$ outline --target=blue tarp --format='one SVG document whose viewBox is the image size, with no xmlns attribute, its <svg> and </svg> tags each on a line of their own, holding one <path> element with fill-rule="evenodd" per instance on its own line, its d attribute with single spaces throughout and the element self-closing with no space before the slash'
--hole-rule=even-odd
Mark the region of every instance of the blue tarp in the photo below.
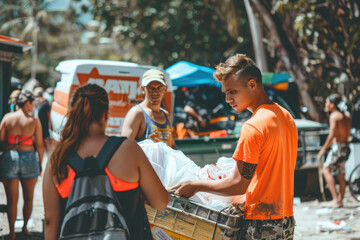
<svg viewBox="0 0 360 240">
<path fill-rule="evenodd" d="M 195 87 L 201 85 L 209 85 L 214 86 L 221 87 L 221 83 L 216 81 L 213 76 L 215 69 L 198 65 L 184 61 L 181 61 L 171 66 L 165 70 L 170 76 L 171 81 L 173 86 L 182 87 Z"/>
</svg>

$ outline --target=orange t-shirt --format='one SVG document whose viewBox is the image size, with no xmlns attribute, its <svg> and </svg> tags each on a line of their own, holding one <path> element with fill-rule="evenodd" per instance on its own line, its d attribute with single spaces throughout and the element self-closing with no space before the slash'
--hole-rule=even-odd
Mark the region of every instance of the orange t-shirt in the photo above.
<svg viewBox="0 0 360 240">
<path fill-rule="evenodd" d="M 248 163 L 257 164 L 255 172 L 246 192 L 245 213 L 246 219 L 262 220 L 279 219 L 293 215 L 294 174 L 297 155 L 298 133 L 294 120 L 287 110 L 276 104 L 266 104 L 258 107 L 255 111 L 250 119 L 244 123 L 241 129 L 239 141 L 233 157 L 236 161 L 240 160 Z"/>
</svg>

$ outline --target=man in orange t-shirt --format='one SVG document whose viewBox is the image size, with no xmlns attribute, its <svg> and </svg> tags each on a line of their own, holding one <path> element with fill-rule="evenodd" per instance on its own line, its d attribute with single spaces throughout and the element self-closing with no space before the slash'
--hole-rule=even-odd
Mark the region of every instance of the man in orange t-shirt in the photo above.
<svg viewBox="0 0 360 240">
<path fill-rule="evenodd" d="M 294 172 L 297 155 L 297 144 L 298 138 L 295 123 L 289 112 L 270 100 L 266 94 L 262 84 L 261 72 L 254 62 L 243 54 L 237 54 L 217 66 L 214 77 L 222 83 L 222 90 L 226 96 L 226 100 L 237 113 L 247 109 L 253 113 L 250 119 L 243 124 L 238 144 L 233 157 L 237 162 L 233 175 L 223 179 L 214 181 L 198 180 L 191 180 L 180 183 L 170 189 L 179 195 L 189 197 L 200 191 L 218 193 L 226 195 L 240 195 L 246 193 L 244 229 L 242 231 L 242 239 L 293 239 L 295 221 L 293 215 Z"/>
</svg>

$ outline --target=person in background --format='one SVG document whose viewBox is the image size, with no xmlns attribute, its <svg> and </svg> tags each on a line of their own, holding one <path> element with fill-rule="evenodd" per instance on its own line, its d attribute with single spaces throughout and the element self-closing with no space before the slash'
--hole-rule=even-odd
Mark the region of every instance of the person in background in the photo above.
<svg viewBox="0 0 360 240">
<path fill-rule="evenodd" d="M 46 152 L 51 156 L 52 148 L 50 134 L 51 127 L 50 114 L 51 107 L 49 103 L 44 97 L 44 90 L 42 87 L 38 87 L 34 89 L 34 91 L 35 101 L 37 105 L 36 108 L 36 112 L 35 116 L 39 118 L 42 127 L 43 137 L 44 144 Z"/>
<path fill-rule="evenodd" d="M 344 102 L 341 101 L 341 96 L 336 93 L 328 96 L 325 102 L 325 111 L 330 113 L 329 120 L 329 124 L 330 132 L 322 148 L 318 154 L 321 159 L 329 147 L 330 149 L 323 167 L 323 174 L 332 197 L 332 201 L 327 202 L 322 205 L 325 207 L 338 208 L 343 206 L 343 201 L 346 185 L 345 176 L 345 164 L 350 154 L 349 141 L 351 125 L 351 117 L 345 110 L 346 106 Z M 336 188 L 336 184 L 334 175 L 338 175 L 337 176 L 341 192 L 337 193 Z"/>
<path fill-rule="evenodd" d="M 156 142 L 164 142 L 173 149 L 177 149 L 172 133 L 172 126 L 169 113 L 160 106 L 167 89 L 164 73 L 162 71 L 155 69 L 150 69 L 144 73 L 141 82 L 141 88 L 145 95 L 145 99 L 139 104 L 131 108 L 127 114 L 126 114 L 122 129 L 122 135 L 135 140 L 139 142 L 146 139 L 150 139 Z"/>
<path fill-rule="evenodd" d="M 239 140 L 233 158 L 237 163 L 231 176 L 218 180 L 211 181 L 201 180 L 191 180 L 180 183 L 169 189 L 179 196 L 189 197 L 198 192 L 208 192 L 226 195 L 242 195 L 246 193 L 246 199 L 244 208 L 245 218 L 242 231 L 242 239 L 293 239 L 295 221 L 293 215 L 294 174 L 297 155 L 297 130 L 294 120 L 288 111 L 270 100 L 266 94 L 262 84 L 262 76 L 260 70 L 251 59 L 242 54 L 236 54 L 217 66 L 214 78 L 222 83 L 222 90 L 225 94 L 226 101 L 235 111 L 239 113 L 246 109 L 252 112 L 252 117 L 242 125 Z"/>
<path fill-rule="evenodd" d="M 93 84 L 88 84 L 77 89 L 74 94 L 69 107 L 68 119 L 62 131 L 60 141 L 55 148 L 45 169 L 43 184 L 43 194 L 45 214 L 45 236 L 47 240 L 58 239 L 60 227 L 67 199 L 70 193 L 75 174 L 74 170 L 67 164 L 70 154 L 75 151 L 82 159 L 92 156 L 97 155 L 109 137 L 105 135 L 105 129 L 107 124 L 109 104 L 108 96 L 105 90 L 97 85 Z M 143 151 L 136 142 L 130 139 L 126 139 L 115 152 L 108 164 L 105 171 L 110 181 L 116 184 L 112 186 L 123 208 L 130 230 L 131 239 L 152 239 L 148 223 L 143 223 L 143 218 L 139 220 L 137 217 L 142 217 L 146 214 L 143 201 L 140 195 L 144 194 L 147 202 L 150 206 L 156 209 L 161 209 L 165 208 L 169 200 L 169 196 L 165 188 L 164 188 Z"/>
<path fill-rule="evenodd" d="M 227 115 L 224 109 L 222 101 L 223 95 L 218 87 L 205 85 L 201 85 L 191 89 L 187 95 L 185 105 L 183 109 L 187 116 L 185 122 L 184 127 L 187 131 L 190 137 L 198 137 L 198 134 L 205 133 L 210 131 L 214 131 L 227 129 L 227 126 L 221 126 L 216 123 L 220 122 L 218 118 L 227 118 Z"/>
<path fill-rule="evenodd" d="M 187 114 L 185 125 L 185 128 L 190 137 L 197 137 L 196 133 L 200 132 L 200 128 L 202 131 L 207 125 L 210 118 L 210 114 L 206 106 L 209 102 L 202 98 L 202 94 L 200 92 L 202 87 L 198 86 L 193 89 L 191 89 L 187 95 L 186 101 L 185 105 L 183 109 L 183 112 Z"/>
<path fill-rule="evenodd" d="M 46 88 L 46 89 L 43 95 L 44 97 L 49 103 L 51 105 L 54 99 L 54 89 L 53 87 L 50 87 Z"/>
<path fill-rule="evenodd" d="M 34 97 L 32 93 L 28 91 L 22 91 L 19 95 L 16 103 L 18 110 L 5 115 L 1 122 L 0 129 L 0 141 L 7 141 L 7 146 L 0 164 L 0 169 L 2 176 L 7 198 L 9 227 L 10 231 L 9 239 L 15 239 L 15 222 L 17 215 L 17 207 L 19 188 L 19 181 L 22 186 L 24 202 L 23 212 L 24 224 L 22 230 L 26 235 L 31 235 L 27 228 L 27 224 L 32 212 L 33 202 L 33 196 L 35 185 L 40 174 L 40 168 L 43 157 L 44 149 L 41 124 L 38 118 L 32 116 L 34 108 Z M 34 148 L 34 141 L 35 139 L 36 152 Z"/>
</svg>

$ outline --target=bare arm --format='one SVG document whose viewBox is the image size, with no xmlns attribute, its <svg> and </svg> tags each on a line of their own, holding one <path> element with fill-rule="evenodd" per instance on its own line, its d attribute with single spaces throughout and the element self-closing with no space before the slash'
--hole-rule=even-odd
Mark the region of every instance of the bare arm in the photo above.
<svg viewBox="0 0 360 240">
<path fill-rule="evenodd" d="M 334 138 L 335 138 L 335 131 L 337 119 L 336 119 L 335 115 L 331 114 L 329 120 L 329 135 L 327 137 L 325 142 L 318 155 L 321 157 L 325 154 L 326 150 L 329 148 L 332 143 Z"/>
<path fill-rule="evenodd" d="M 173 137 L 172 139 L 172 143 L 171 148 L 175 149 L 173 150 L 178 150 L 178 149 L 175 143 L 175 139 Z"/>
<path fill-rule="evenodd" d="M 45 170 L 43 182 L 43 197 L 45 213 L 45 237 L 47 240 L 58 239 L 60 220 L 61 213 L 60 206 L 60 197 L 54 184 L 53 179 L 50 173 L 50 169 L 51 167 L 49 162 L 48 162 Z"/>
<path fill-rule="evenodd" d="M 121 135 L 124 136 L 125 136 L 131 139 L 135 139 L 139 134 L 140 126 L 141 128 L 141 123 L 144 119 L 142 112 L 136 111 L 136 110 L 133 106 L 132 110 L 131 108 L 125 117 L 124 122 L 125 123 L 123 123 Z"/>
<path fill-rule="evenodd" d="M 45 148 L 44 149 L 44 144 L 42 132 L 42 127 L 39 119 L 37 118 L 35 118 L 36 123 L 35 136 L 36 149 L 38 154 L 40 165 L 42 162 L 43 156 Z"/>
<path fill-rule="evenodd" d="M 196 118 L 200 123 L 202 127 L 205 127 L 206 125 L 206 123 L 200 115 L 198 114 L 197 113 L 193 108 L 187 105 L 186 105 L 183 110 L 186 113 Z"/>
<path fill-rule="evenodd" d="M 172 134 L 172 141 L 170 147 L 176 150 L 178 150 L 178 149 L 175 143 L 175 140 Z M 166 110 L 165 115 L 166 113 L 168 120 L 169 118 L 170 126 L 172 126 L 172 122 L 171 122 L 169 113 L 168 113 Z"/>
<path fill-rule="evenodd" d="M 233 173 L 232 175 L 226 178 L 219 180 L 214 181 L 200 180 L 192 180 L 183 182 L 169 189 L 170 191 L 174 190 L 175 194 L 186 197 L 189 197 L 193 195 L 198 192 L 209 192 L 218 194 L 229 195 L 241 195 L 245 193 L 250 183 L 255 171 L 257 165 L 255 164 L 246 163 L 242 161 L 238 161 Z"/>
<path fill-rule="evenodd" d="M 137 143 L 137 142 L 131 139 L 126 139 L 112 158 L 107 167 L 112 175 L 117 178 L 122 179 L 128 182 L 138 182 L 142 190 L 149 205 L 156 209 L 161 209 L 165 208 L 169 200 L 169 196 L 168 193 L 162 184 L 151 165 L 143 151 Z"/>
</svg>

